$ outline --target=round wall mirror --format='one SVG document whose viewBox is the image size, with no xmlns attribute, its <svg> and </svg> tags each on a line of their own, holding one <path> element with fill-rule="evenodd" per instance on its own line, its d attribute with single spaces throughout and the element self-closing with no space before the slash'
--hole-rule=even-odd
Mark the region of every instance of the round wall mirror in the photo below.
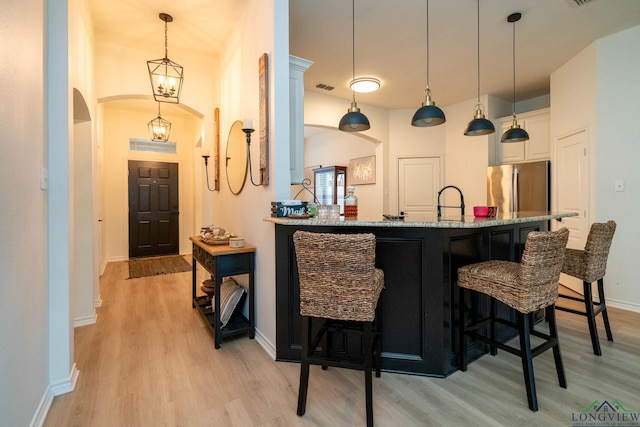
<svg viewBox="0 0 640 427">
<path fill-rule="evenodd" d="M 232 193 L 238 195 L 242 190 L 246 179 L 247 169 L 247 158 L 246 135 L 242 130 L 243 126 L 243 122 L 237 119 L 233 124 L 229 133 L 226 151 L 226 173 L 228 186 Z"/>
</svg>

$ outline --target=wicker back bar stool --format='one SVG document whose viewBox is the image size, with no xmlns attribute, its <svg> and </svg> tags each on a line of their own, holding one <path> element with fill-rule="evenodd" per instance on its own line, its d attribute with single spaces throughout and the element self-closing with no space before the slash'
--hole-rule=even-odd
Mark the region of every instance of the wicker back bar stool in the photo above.
<svg viewBox="0 0 640 427">
<path fill-rule="evenodd" d="M 583 281 L 584 296 L 582 298 L 567 295 L 559 294 L 559 298 L 582 302 L 585 310 L 578 310 L 568 307 L 556 306 L 557 310 L 583 315 L 587 317 L 594 355 L 600 356 L 602 354 L 599 342 L 596 321 L 596 316 L 601 313 L 608 341 L 613 341 L 607 310 L 604 291 L 604 278 L 609 253 L 616 227 L 616 223 L 612 220 L 605 223 L 592 223 L 584 250 L 566 248 L 562 272 Z M 597 281 L 598 290 L 598 301 L 594 300 L 592 284 Z"/>
<path fill-rule="evenodd" d="M 384 286 L 384 273 L 375 267 L 375 235 L 366 233 L 356 234 L 337 234 L 296 231 L 293 236 L 298 271 L 300 294 L 300 313 L 302 317 L 302 351 L 297 414 L 301 416 L 305 414 L 310 365 L 320 365 L 324 369 L 330 366 L 364 370 L 365 378 L 366 408 L 367 426 L 373 426 L 372 372 L 375 365 L 376 377 L 381 375 L 381 344 L 379 296 Z M 330 334 L 337 331 L 362 335 L 362 358 L 356 358 L 332 351 Z M 321 319 L 321 325 L 317 333 L 313 335 L 312 318 Z M 322 350 L 317 350 L 322 343 Z"/>
<path fill-rule="evenodd" d="M 464 266 L 458 269 L 458 278 L 460 309 L 458 369 L 465 371 L 467 367 L 465 338 L 468 336 L 490 345 L 491 355 L 497 355 L 497 348 L 521 357 L 529 407 L 533 411 L 537 411 L 538 407 L 533 368 L 533 358 L 551 348 L 553 352 L 559 384 L 563 388 L 567 387 L 558 339 L 554 306 L 558 296 L 558 283 L 569 232 L 566 227 L 554 232 L 532 232 L 528 234 L 522 258 L 520 263 L 498 260 L 487 261 Z M 465 311 L 465 288 L 490 296 L 490 313 L 487 318 L 475 320 L 467 324 Z M 496 322 L 518 330 L 520 347 L 516 348 L 496 340 L 495 327 Z M 543 308 L 549 324 L 549 334 L 536 330 L 531 318 L 531 314 Z M 517 319 L 515 323 L 497 316 L 496 299 L 516 310 Z M 544 339 L 542 343 L 532 349 L 530 335 Z M 489 325 L 488 337 L 484 332 Z"/>
</svg>

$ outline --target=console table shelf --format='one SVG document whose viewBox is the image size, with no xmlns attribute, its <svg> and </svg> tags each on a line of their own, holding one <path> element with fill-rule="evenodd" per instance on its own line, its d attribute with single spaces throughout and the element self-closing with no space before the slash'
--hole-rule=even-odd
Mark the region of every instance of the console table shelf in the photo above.
<svg viewBox="0 0 640 427">
<path fill-rule="evenodd" d="M 199 313 L 205 322 L 213 336 L 215 337 L 216 331 L 216 317 L 212 305 L 214 299 L 210 300 L 205 296 L 200 296 L 195 298 L 193 302 Z M 220 338 L 225 338 L 249 332 L 251 328 L 249 320 L 244 317 L 241 313 L 234 313 L 226 326 L 220 329 Z M 240 303 L 244 300 L 244 296 Z"/>
<path fill-rule="evenodd" d="M 222 338 L 248 333 L 251 340 L 255 335 L 255 325 L 254 314 L 255 310 L 254 293 L 254 281 L 255 247 L 246 244 L 241 248 L 231 248 L 227 245 L 210 245 L 203 242 L 198 235 L 188 238 L 193 242 L 192 249 L 192 307 L 197 309 L 214 336 L 215 349 L 220 349 Z M 220 302 L 219 298 L 222 279 L 228 276 L 242 275 L 249 274 L 249 282 L 247 291 L 248 303 L 248 319 L 239 313 L 235 313 L 224 328 L 221 328 L 220 315 Z M 197 280 L 197 263 L 200 263 L 211 276 L 215 284 L 215 292 L 212 299 L 208 300 L 206 296 L 197 296 L 196 292 Z"/>
</svg>

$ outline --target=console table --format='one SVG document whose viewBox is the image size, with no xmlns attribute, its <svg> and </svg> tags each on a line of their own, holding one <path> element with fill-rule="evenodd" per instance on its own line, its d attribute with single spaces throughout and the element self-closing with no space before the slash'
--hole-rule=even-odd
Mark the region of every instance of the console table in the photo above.
<svg viewBox="0 0 640 427">
<path fill-rule="evenodd" d="M 255 308 L 254 295 L 254 281 L 255 247 L 246 244 L 241 248 L 232 248 L 227 245 L 210 245 L 203 242 L 199 236 L 193 236 L 189 238 L 192 242 L 192 307 L 197 309 L 214 336 L 215 348 L 220 349 L 222 338 L 248 333 L 251 340 L 255 335 L 255 327 L 254 312 Z M 234 314 L 225 327 L 221 329 L 220 318 L 220 302 L 219 298 L 222 279 L 227 276 L 241 275 L 242 274 L 249 274 L 249 284 L 247 292 L 248 300 L 248 320 L 240 313 Z M 197 262 L 201 264 L 210 274 L 215 283 L 215 296 L 210 300 L 205 296 L 197 296 L 196 289 L 197 281 L 196 274 Z"/>
</svg>

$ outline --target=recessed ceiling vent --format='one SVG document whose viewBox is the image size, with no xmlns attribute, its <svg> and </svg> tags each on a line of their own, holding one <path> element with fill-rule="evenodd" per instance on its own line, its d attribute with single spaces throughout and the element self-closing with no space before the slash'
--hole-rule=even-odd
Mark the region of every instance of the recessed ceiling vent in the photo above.
<svg viewBox="0 0 640 427">
<path fill-rule="evenodd" d="M 323 89 L 329 91 L 333 90 L 336 87 L 320 83 L 315 86 L 315 87 L 321 89 Z"/>
<path fill-rule="evenodd" d="M 569 3 L 575 8 L 581 7 L 587 5 L 596 1 L 597 0 L 567 0 L 568 4 Z"/>
</svg>

